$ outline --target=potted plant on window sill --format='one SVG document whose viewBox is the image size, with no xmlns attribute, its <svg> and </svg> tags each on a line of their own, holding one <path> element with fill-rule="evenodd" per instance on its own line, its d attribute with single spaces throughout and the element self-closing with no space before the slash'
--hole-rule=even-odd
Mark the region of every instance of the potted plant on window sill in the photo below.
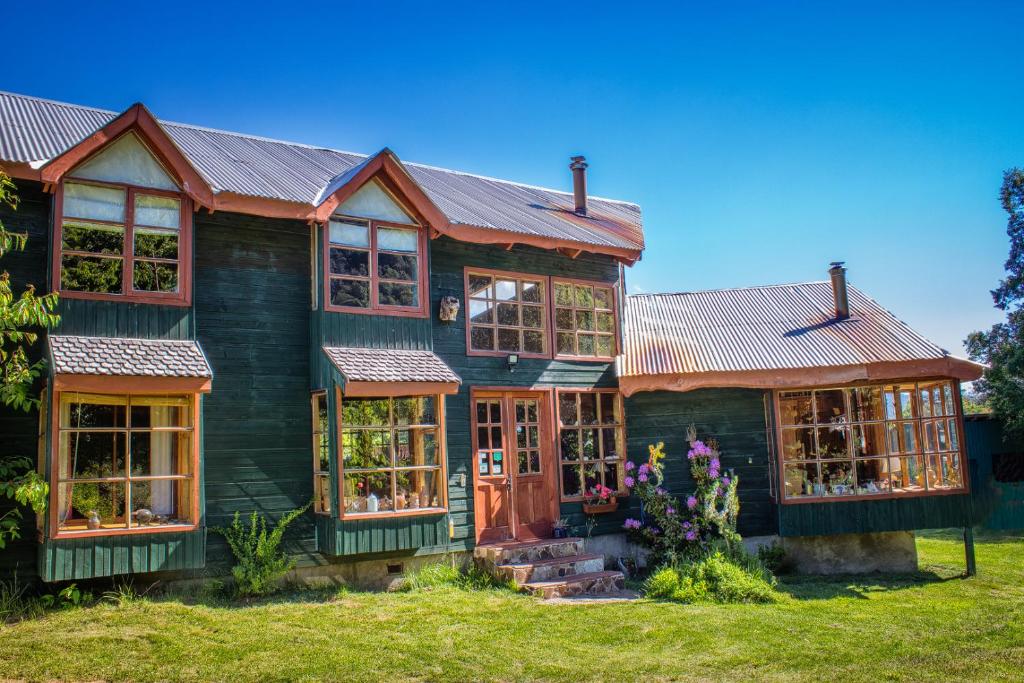
<svg viewBox="0 0 1024 683">
<path fill-rule="evenodd" d="M 614 491 L 610 488 L 601 484 L 592 487 L 584 499 L 583 506 L 584 513 L 589 515 L 610 513 L 617 510 L 618 502 Z"/>
</svg>

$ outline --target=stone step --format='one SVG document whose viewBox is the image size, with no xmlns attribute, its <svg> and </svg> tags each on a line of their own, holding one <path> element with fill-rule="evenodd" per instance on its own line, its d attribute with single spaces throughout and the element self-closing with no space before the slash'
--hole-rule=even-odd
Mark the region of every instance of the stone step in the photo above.
<svg viewBox="0 0 1024 683">
<path fill-rule="evenodd" d="M 478 546 L 474 550 L 474 557 L 490 569 L 500 565 L 534 563 L 538 561 L 556 558 L 572 557 L 583 553 L 584 543 L 583 538 L 568 538 L 566 539 L 544 539 L 532 541 L 510 541 Z"/>
<path fill-rule="evenodd" d="M 539 581 L 554 580 L 579 574 L 600 572 L 604 570 L 604 557 L 600 555 L 575 555 L 568 557 L 558 557 L 526 563 L 503 564 L 495 566 L 495 574 L 501 578 L 513 581 L 518 587 L 531 581 Z"/>
<path fill-rule="evenodd" d="M 591 595 L 597 595 L 621 592 L 624 588 L 624 577 L 622 573 L 617 571 L 602 571 L 578 574 L 555 580 L 541 581 L 532 581 L 521 585 L 521 590 L 528 592 L 537 597 L 546 598 L 557 598 L 570 596 Z"/>
</svg>

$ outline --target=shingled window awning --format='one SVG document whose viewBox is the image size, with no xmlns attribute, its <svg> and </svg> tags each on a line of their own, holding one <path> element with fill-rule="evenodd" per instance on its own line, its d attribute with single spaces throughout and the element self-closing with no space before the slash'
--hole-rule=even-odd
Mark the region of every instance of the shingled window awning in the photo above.
<svg viewBox="0 0 1024 683">
<path fill-rule="evenodd" d="M 212 371 L 198 343 L 193 341 L 50 335 L 48 339 L 51 365 L 54 375 L 54 387 L 59 390 L 132 392 L 139 393 L 168 392 L 210 392 L 212 382 Z"/>
<path fill-rule="evenodd" d="M 378 396 L 448 394 L 457 393 L 462 379 L 433 352 L 418 350 L 373 349 L 346 347 L 322 347 L 325 353 L 344 380 L 343 392 L 348 396 Z"/>
</svg>

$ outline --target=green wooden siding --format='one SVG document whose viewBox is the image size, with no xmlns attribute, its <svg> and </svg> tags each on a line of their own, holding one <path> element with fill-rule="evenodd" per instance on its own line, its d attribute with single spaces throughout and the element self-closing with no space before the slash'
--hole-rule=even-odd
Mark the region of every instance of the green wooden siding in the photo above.
<svg viewBox="0 0 1024 683">
<path fill-rule="evenodd" d="M 976 466 L 971 483 L 977 523 L 986 528 L 996 530 L 1007 530 L 1024 529 L 1024 482 L 1001 482 L 994 479 L 993 465 L 996 457 L 1024 458 L 1024 442 L 1018 438 L 1009 438 L 1005 435 L 1000 421 L 988 415 L 976 415 L 965 418 L 965 438 L 969 457 Z"/>
<path fill-rule="evenodd" d="M 686 437 L 688 425 L 695 424 L 699 439 L 716 438 L 720 445 L 723 470 L 734 470 L 739 477 L 740 516 L 739 530 L 744 536 L 766 535 L 776 533 L 774 514 L 775 505 L 772 499 L 769 476 L 769 451 L 766 432 L 764 391 L 749 389 L 702 389 L 689 392 L 652 392 L 635 394 L 625 400 L 625 413 L 627 424 L 627 450 L 630 458 L 639 464 L 648 459 L 648 445 L 665 442 L 665 488 L 679 497 L 691 494 L 695 489 L 686 457 L 689 448 Z M 639 514 L 639 502 L 631 498 L 625 512 L 618 512 L 614 521 L 621 527 L 621 516 Z"/>
<path fill-rule="evenodd" d="M 194 323 L 191 307 L 138 304 L 65 298 L 60 301 L 59 310 L 62 317 L 61 323 L 54 333 L 65 335 L 120 337 L 152 339 L 194 339 Z"/>
<path fill-rule="evenodd" d="M 244 516 L 256 510 L 273 519 L 311 500 L 312 494 L 311 418 L 309 396 L 309 354 L 310 278 L 308 226 L 298 221 L 279 221 L 222 213 L 196 215 L 195 311 L 197 336 L 214 371 L 213 392 L 204 400 L 206 524 L 210 527 L 227 525 L 236 511 Z M 315 551 L 315 532 L 309 514 L 292 525 L 286 537 L 288 551 L 305 558 Z M 222 538 L 211 534 L 207 558 L 210 564 L 224 566 L 231 558 Z"/>
<path fill-rule="evenodd" d="M 391 552 L 428 550 L 443 552 L 450 550 L 447 515 L 441 514 L 399 518 L 381 518 L 357 521 L 343 521 L 324 515 L 317 517 L 317 536 L 322 538 L 321 552 L 335 556 L 349 556 Z"/>
<path fill-rule="evenodd" d="M 39 576 L 45 581 L 77 580 L 118 575 L 154 572 L 194 570 L 204 567 L 206 530 L 191 532 L 92 537 L 88 538 L 53 540 L 39 546 Z"/>
</svg>

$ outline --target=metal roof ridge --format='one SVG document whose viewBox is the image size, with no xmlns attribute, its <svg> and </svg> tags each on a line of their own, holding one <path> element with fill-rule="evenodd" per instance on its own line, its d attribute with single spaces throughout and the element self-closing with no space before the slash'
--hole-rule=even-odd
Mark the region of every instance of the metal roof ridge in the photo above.
<svg viewBox="0 0 1024 683">
<path fill-rule="evenodd" d="M 740 291 L 748 291 L 818 284 L 830 284 L 830 282 L 825 280 L 806 281 L 749 286 L 716 288 L 700 290 L 694 290 L 674 292 L 648 292 L 631 294 L 627 294 L 627 299 L 631 298 L 679 296 L 695 295 L 708 293 Z M 851 285 L 848 285 L 850 289 L 863 293 Z"/>
</svg>

